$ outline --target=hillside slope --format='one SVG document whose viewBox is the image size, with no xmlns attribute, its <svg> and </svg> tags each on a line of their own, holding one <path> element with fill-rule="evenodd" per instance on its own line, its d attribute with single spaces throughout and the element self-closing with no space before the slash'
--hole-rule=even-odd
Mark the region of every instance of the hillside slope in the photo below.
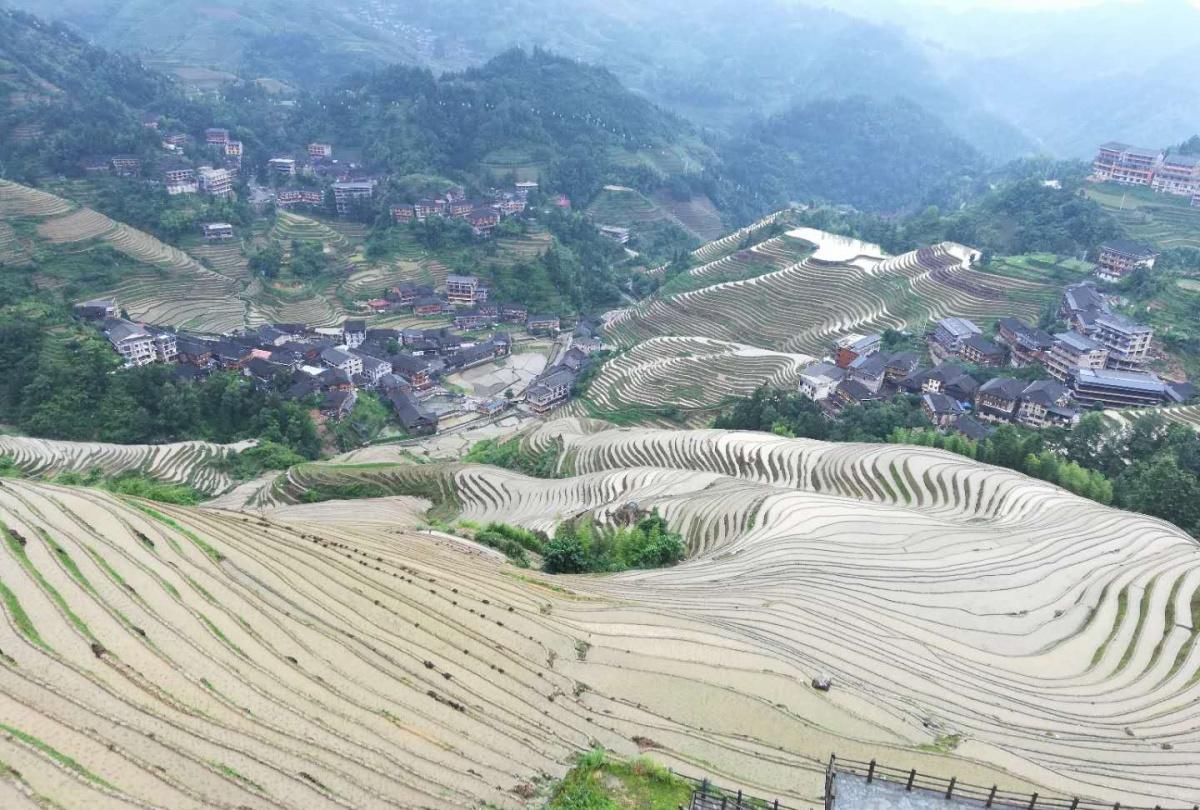
<svg viewBox="0 0 1200 810">
<path fill-rule="evenodd" d="M 634 497 L 686 533 L 691 559 L 674 568 L 606 576 L 551 577 L 509 567 L 492 552 L 443 534 L 414 532 L 379 519 L 390 508 L 407 523 L 412 499 L 305 507 L 304 525 L 223 511 L 145 504 L 92 491 L 7 480 L 0 489 L 2 579 L 0 734 L 0 785 L 64 806 L 276 807 L 519 806 L 541 780 L 563 773 L 570 753 L 598 743 L 626 755 L 642 748 L 664 763 L 803 807 L 818 806 L 829 753 L 986 785 L 1144 805 L 1184 803 L 1200 786 L 1189 751 L 1200 741 L 1192 715 L 1200 668 L 1189 606 L 1200 590 L 1200 559 L 1193 541 L 1162 522 L 1110 510 L 1035 481 L 940 452 L 893 446 L 855 446 L 715 431 L 614 430 L 595 422 L 560 420 L 525 437 L 531 448 L 559 447 L 569 478 L 543 481 L 488 467 L 409 466 L 409 484 L 431 475 L 452 482 L 458 510 L 476 521 L 498 519 L 545 529 L 582 511 L 604 516 Z M 820 673 L 833 676 L 833 691 L 819 694 L 803 685 Z M 352 464 L 346 474 L 369 477 L 382 468 Z"/>
</svg>

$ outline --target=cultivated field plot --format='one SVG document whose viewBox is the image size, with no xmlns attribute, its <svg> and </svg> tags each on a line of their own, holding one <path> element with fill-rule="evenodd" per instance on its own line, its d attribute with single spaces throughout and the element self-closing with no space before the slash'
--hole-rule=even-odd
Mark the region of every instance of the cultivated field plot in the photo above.
<svg viewBox="0 0 1200 810">
<path fill-rule="evenodd" d="M 921 326 L 929 320 L 952 314 L 987 322 L 1008 314 L 1035 318 L 1041 307 L 1057 293 L 1050 285 L 980 273 L 962 266 L 968 249 L 950 242 L 886 259 L 878 247 L 809 229 L 789 231 L 788 238 L 817 244 L 817 253 L 798 264 L 747 280 L 721 283 L 606 315 L 607 335 L 619 345 L 630 346 L 656 336 L 700 336 L 783 351 L 822 355 L 833 336 L 845 332 Z"/>
<path fill-rule="evenodd" d="M 715 431 L 617 430 L 587 419 L 540 423 L 524 438 L 531 448 L 560 447 L 569 479 L 531 479 L 496 468 L 454 465 L 305 465 L 288 474 L 266 516 L 138 503 L 84 490 L 9 480 L 0 489 L 2 579 L 0 755 L 23 790 L 66 807 L 434 807 L 521 806 L 522 785 L 563 773 L 570 753 L 597 743 L 629 755 L 648 744 L 657 760 L 806 807 L 820 806 L 823 761 L 831 752 L 972 782 L 1141 804 L 1186 804 L 1200 787 L 1195 761 L 1200 663 L 1191 604 L 1200 597 L 1200 555 L 1193 541 L 1163 523 L 1097 506 L 1043 483 L 937 451 L 890 446 L 855 446 Z M 286 507 L 313 488 L 369 481 L 431 493 L 477 521 L 499 519 L 543 529 L 586 511 L 604 518 L 629 500 L 658 509 L 687 536 L 691 559 L 673 569 L 555 579 L 510 567 L 485 550 L 452 538 L 409 529 L 421 504 L 410 497 Z M 833 676 L 833 691 L 820 694 L 806 685 L 818 673 Z"/>
<path fill-rule="evenodd" d="M 210 331 L 224 331 L 244 324 L 244 302 L 238 298 L 239 286 L 237 280 L 205 268 L 191 256 L 143 232 L 117 222 L 89 208 L 80 208 L 52 194 L 0 180 L 0 216 L 39 217 L 38 232 L 40 237 L 52 243 L 104 243 L 146 267 L 128 275 L 112 292 L 134 319 L 165 325 L 185 326 Z"/>
<path fill-rule="evenodd" d="M 1158 408 L 1150 410 L 1105 410 L 1104 415 L 1109 419 L 1124 424 L 1131 422 L 1135 417 L 1151 414 L 1161 417 L 1168 421 L 1200 430 L 1200 405 L 1186 405 L 1182 406 Z"/>
<path fill-rule="evenodd" d="M 1126 187 L 1113 184 L 1100 184 L 1087 187 L 1087 195 L 1114 215 L 1132 238 L 1154 244 L 1161 248 L 1188 247 L 1200 248 L 1200 209 L 1191 207 L 1188 198 L 1156 193 L 1148 188 Z"/>
<path fill-rule="evenodd" d="M 666 191 L 654 194 L 652 200 L 682 224 L 686 229 L 707 242 L 721 238 L 727 232 L 718 210 L 708 197 L 703 195 L 694 195 L 686 201 L 674 198 Z"/>
<path fill-rule="evenodd" d="M 630 409 L 675 407 L 687 411 L 700 411 L 696 416 L 703 421 L 712 417 L 709 410 L 734 397 L 747 396 L 763 384 L 775 387 L 793 388 L 798 384 L 800 371 L 813 359 L 809 355 L 783 353 L 704 338 L 661 337 L 647 340 L 605 365 L 587 390 L 587 405 L 597 414 L 626 412 Z"/>
<path fill-rule="evenodd" d="M 213 465 L 229 452 L 237 452 L 254 444 L 249 442 L 224 445 L 195 441 L 158 445 L 125 445 L 94 442 L 73 442 L 15 436 L 0 436 L 0 456 L 9 457 L 24 474 L 33 477 L 52 477 L 66 472 L 85 473 L 98 468 L 108 476 L 134 471 L 165 481 L 189 484 L 201 492 L 215 494 L 225 491 L 233 484 L 228 476 Z"/>
</svg>

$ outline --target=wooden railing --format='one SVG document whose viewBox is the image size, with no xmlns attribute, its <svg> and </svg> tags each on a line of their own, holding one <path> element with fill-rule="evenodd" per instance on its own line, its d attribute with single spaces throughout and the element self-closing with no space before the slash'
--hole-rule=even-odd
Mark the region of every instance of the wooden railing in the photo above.
<svg viewBox="0 0 1200 810">
<path fill-rule="evenodd" d="M 1126 806 L 1083 799 L 1043 796 L 1036 792 L 1030 793 L 1000 790 L 995 784 L 989 787 L 961 783 L 954 777 L 946 778 L 920 773 L 915 769 L 904 770 L 880 765 L 874 759 L 868 763 L 839 759 L 831 755 L 826 774 L 825 789 L 825 810 L 835 810 L 838 786 L 837 777 L 842 774 L 864 779 L 869 783 L 879 781 L 901 786 L 907 791 L 916 791 L 975 804 L 983 808 L 998 808 L 1028 810 L 1151 810 L 1151 808 Z M 1155 805 L 1152 810 L 1165 810 L 1161 805 Z M 1189 810 L 1200 810 L 1200 806 L 1194 805 Z"/>
</svg>

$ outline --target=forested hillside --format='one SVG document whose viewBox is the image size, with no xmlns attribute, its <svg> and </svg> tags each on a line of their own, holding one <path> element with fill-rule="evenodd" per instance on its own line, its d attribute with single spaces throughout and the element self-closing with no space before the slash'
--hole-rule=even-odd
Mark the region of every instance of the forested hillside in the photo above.
<svg viewBox="0 0 1200 810">
<path fill-rule="evenodd" d="M 971 145 L 954 134 L 935 115 L 905 99 L 879 101 L 861 95 L 850 99 L 818 101 L 792 108 L 761 123 L 723 147 L 724 170 L 736 186 L 753 189 L 776 206 L 792 201 L 814 199 L 847 204 L 872 211 L 899 212 L 924 203 L 949 201 L 985 168 L 983 156 Z"/>
</svg>

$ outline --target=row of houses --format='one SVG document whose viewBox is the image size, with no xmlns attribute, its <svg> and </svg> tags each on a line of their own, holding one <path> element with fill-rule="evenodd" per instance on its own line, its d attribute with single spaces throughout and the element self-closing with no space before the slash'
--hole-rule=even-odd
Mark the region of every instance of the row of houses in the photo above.
<svg viewBox="0 0 1200 810">
<path fill-rule="evenodd" d="M 1190 197 L 1195 205 L 1200 197 L 1200 156 L 1169 153 L 1164 149 L 1139 147 L 1120 142 L 1110 142 L 1101 145 L 1093 162 L 1092 177 L 1099 181 L 1109 181 L 1127 185 L 1148 187 L 1157 192 Z"/>
<path fill-rule="evenodd" d="M 487 199 L 467 199 L 464 190 L 454 186 L 438 198 L 423 198 L 413 203 L 399 203 L 391 205 L 390 212 L 393 221 L 399 224 L 411 222 L 423 222 L 431 218 L 460 219 L 470 224 L 477 236 L 489 236 L 504 218 L 522 213 L 526 210 L 528 195 L 538 188 L 538 183 L 531 181 L 517 183 L 513 188 L 504 192 L 494 188 Z"/>
</svg>

